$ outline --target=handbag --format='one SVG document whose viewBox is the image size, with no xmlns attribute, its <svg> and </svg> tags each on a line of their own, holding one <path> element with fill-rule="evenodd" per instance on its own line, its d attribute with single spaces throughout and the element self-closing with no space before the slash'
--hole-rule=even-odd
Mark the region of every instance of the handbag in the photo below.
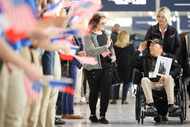
<svg viewBox="0 0 190 127">
<path fill-rule="evenodd" d="M 113 76 L 112 79 L 112 84 L 117 84 L 121 83 L 121 80 L 119 74 L 118 75 L 117 64 L 115 62 L 112 67 Z"/>
</svg>

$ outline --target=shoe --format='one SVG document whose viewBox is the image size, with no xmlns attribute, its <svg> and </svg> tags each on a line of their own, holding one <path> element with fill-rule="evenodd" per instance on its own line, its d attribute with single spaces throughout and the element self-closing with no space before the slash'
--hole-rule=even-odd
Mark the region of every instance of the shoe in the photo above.
<svg viewBox="0 0 190 127">
<path fill-rule="evenodd" d="M 67 115 L 63 115 L 62 118 L 65 119 L 83 119 L 83 117 L 79 115 L 69 114 L 65 114 Z"/>
<path fill-rule="evenodd" d="M 160 116 L 156 116 L 155 118 L 154 116 L 154 120 L 156 123 L 160 123 L 161 121 L 161 120 Z"/>
<path fill-rule="evenodd" d="M 109 122 L 105 117 L 101 117 L 99 120 L 100 123 L 105 124 L 109 124 Z"/>
<path fill-rule="evenodd" d="M 168 121 L 168 117 L 166 116 L 161 116 L 161 121 L 167 122 Z"/>
<path fill-rule="evenodd" d="M 65 121 L 63 119 L 59 118 L 55 118 L 55 125 L 61 125 L 65 124 Z"/>
<path fill-rule="evenodd" d="M 89 120 L 93 123 L 98 123 L 99 122 L 97 116 L 95 115 L 91 115 L 89 118 Z"/>
<path fill-rule="evenodd" d="M 109 103 L 112 104 L 117 104 L 117 101 L 115 100 L 113 100 Z"/>
<path fill-rule="evenodd" d="M 130 104 L 126 101 L 122 101 L 121 105 L 122 104 Z"/>
<path fill-rule="evenodd" d="M 147 105 L 146 112 L 149 113 L 153 113 L 153 114 L 157 112 L 157 109 L 152 105 Z"/>
<path fill-rule="evenodd" d="M 173 104 L 169 104 L 168 108 L 168 112 L 171 113 L 172 113 L 176 112 L 179 108 L 179 106 Z"/>
<path fill-rule="evenodd" d="M 165 122 L 169 121 L 168 120 L 168 117 L 166 116 L 161 116 L 161 120 Z"/>
</svg>

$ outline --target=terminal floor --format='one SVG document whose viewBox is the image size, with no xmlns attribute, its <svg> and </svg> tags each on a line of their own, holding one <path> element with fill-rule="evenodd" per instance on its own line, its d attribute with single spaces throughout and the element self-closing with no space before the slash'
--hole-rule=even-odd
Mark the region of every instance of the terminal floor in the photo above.
<svg viewBox="0 0 190 127">
<path fill-rule="evenodd" d="M 75 114 L 79 114 L 83 116 L 85 118 L 81 120 L 65 120 L 66 124 L 61 126 L 56 126 L 59 127 L 140 127 L 138 126 L 150 127 L 157 126 L 157 127 L 161 126 L 168 127 L 189 127 L 190 125 L 190 110 L 188 107 L 187 116 L 187 120 L 183 123 L 185 124 L 180 124 L 180 122 L 179 118 L 173 118 L 169 117 L 169 121 L 166 123 L 159 124 L 159 125 L 154 123 L 153 118 L 149 117 L 146 117 L 144 120 L 144 124 L 142 125 L 137 123 L 137 122 L 135 119 L 135 98 L 131 96 L 129 99 L 129 104 L 122 105 L 120 101 L 115 105 L 110 104 L 108 108 L 107 117 L 110 123 L 106 125 L 104 124 L 97 123 L 97 124 L 92 123 L 88 120 L 89 116 L 89 109 L 88 104 L 76 105 L 75 106 Z M 99 111 L 99 107 L 97 104 L 97 108 Z"/>
</svg>

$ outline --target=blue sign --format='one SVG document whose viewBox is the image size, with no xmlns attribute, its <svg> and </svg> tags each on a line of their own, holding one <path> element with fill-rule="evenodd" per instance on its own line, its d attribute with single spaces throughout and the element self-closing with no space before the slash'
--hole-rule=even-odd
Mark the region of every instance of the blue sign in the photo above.
<svg viewBox="0 0 190 127">
<path fill-rule="evenodd" d="M 190 30 L 190 17 L 186 16 L 180 16 L 180 29 L 183 30 Z"/>
<path fill-rule="evenodd" d="M 135 30 L 147 30 L 151 27 L 150 26 L 156 23 L 156 20 L 149 16 L 145 16 L 147 17 L 133 17 L 132 20 L 132 29 Z"/>
<path fill-rule="evenodd" d="M 146 17 L 133 17 L 132 20 L 132 29 L 135 30 L 145 30 L 145 31 L 149 29 L 150 27 L 151 26 L 155 24 L 156 24 L 156 19 L 152 18 L 154 17 L 148 16 L 144 16 Z M 177 22 L 176 21 L 172 21 L 172 27 L 173 25 L 176 29 L 177 26 Z"/>
<path fill-rule="evenodd" d="M 163 7 L 161 6 L 166 6 L 172 10 L 170 11 L 190 11 L 190 0 L 160 0 L 160 6 Z"/>
<path fill-rule="evenodd" d="M 155 0 L 102 0 L 102 4 L 103 6 L 102 11 L 155 11 L 156 9 Z"/>
</svg>

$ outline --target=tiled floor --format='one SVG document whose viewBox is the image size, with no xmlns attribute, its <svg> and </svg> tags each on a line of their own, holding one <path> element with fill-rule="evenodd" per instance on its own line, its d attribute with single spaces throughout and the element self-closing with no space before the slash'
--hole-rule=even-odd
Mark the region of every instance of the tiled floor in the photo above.
<svg viewBox="0 0 190 127">
<path fill-rule="evenodd" d="M 190 125 L 190 113 L 189 108 L 187 113 L 188 115 L 187 120 L 183 123 L 185 124 L 180 124 L 180 122 L 179 118 L 169 118 L 169 119 L 168 123 L 163 124 L 159 125 L 155 125 L 152 118 L 150 118 L 146 117 L 144 121 L 144 125 L 141 125 L 136 122 L 135 117 L 135 111 L 134 107 L 135 107 L 134 99 L 135 101 L 134 97 L 130 97 L 128 105 L 121 105 L 119 100 L 118 105 L 112 105 L 110 104 L 108 109 L 107 118 L 110 122 L 111 123 L 107 125 L 99 124 L 93 124 L 88 120 L 89 114 L 89 108 L 87 104 L 81 105 L 76 105 L 75 108 L 75 112 L 76 114 L 80 114 L 85 118 L 81 120 L 65 120 L 66 122 L 66 124 L 62 126 L 56 126 L 59 127 L 96 127 L 94 126 L 103 127 L 125 127 L 129 126 L 131 127 L 146 126 L 150 127 L 155 126 L 176 127 L 189 127 Z M 99 107 L 98 108 L 99 110 Z"/>
</svg>

